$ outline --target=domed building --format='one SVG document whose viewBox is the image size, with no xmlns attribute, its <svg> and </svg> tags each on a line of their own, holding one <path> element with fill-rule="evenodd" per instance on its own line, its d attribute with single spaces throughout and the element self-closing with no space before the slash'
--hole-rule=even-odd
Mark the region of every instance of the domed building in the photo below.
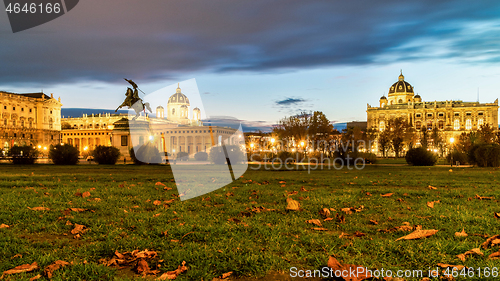
<svg viewBox="0 0 500 281">
<path fill-rule="evenodd" d="M 177 90 L 176 88 L 176 93 L 171 96 L 168 100 L 167 109 L 167 119 L 171 121 L 178 122 L 182 124 L 187 124 L 189 119 L 189 114 L 190 104 L 189 100 L 181 91 L 179 84 Z"/>
<path fill-rule="evenodd" d="M 448 141 L 452 136 L 457 138 L 461 133 L 480 129 L 481 125 L 488 124 L 496 130 L 498 127 L 498 98 L 492 103 L 464 102 L 460 100 L 433 101 L 429 102 L 423 101 L 420 95 L 414 93 L 414 87 L 404 79 L 405 78 L 401 72 L 396 82 L 390 86 L 387 97 L 383 96 L 379 99 L 380 107 L 372 107 L 367 103 L 367 128 L 378 131 L 383 131 L 388 123 L 388 120 L 400 117 L 404 118 L 416 131 L 437 129 L 443 132 L 443 138 Z"/>
</svg>

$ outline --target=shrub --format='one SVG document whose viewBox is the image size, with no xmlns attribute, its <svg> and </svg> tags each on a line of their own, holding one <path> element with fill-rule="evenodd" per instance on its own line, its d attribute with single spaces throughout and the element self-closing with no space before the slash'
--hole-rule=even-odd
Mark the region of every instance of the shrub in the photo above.
<svg viewBox="0 0 500 281">
<path fill-rule="evenodd" d="M 54 164 L 59 165 L 74 165 L 78 163 L 78 160 L 79 152 L 77 148 L 71 145 L 67 144 L 58 144 L 54 146 L 51 145 L 48 156 L 52 161 Z"/>
<path fill-rule="evenodd" d="M 315 151 L 310 153 L 309 152 L 308 158 L 308 162 L 313 163 L 321 163 L 323 160 L 324 159 L 324 155 L 320 152 L 319 151 Z"/>
<path fill-rule="evenodd" d="M 158 149 L 152 144 L 149 141 L 147 144 L 143 145 L 139 145 L 130 149 L 129 152 L 131 158 L 134 163 L 138 165 L 143 164 L 158 164 L 162 162 L 162 158 L 160 153 Z"/>
<path fill-rule="evenodd" d="M 121 154 L 118 148 L 110 146 L 97 146 L 92 153 L 93 158 L 94 156 L 94 161 L 95 161 L 99 164 L 109 164 L 114 165 L 118 160 Z"/>
<path fill-rule="evenodd" d="M 358 157 L 362 158 L 364 159 L 366 164 L 371 163 L 373 164 L 377 162 L 377 158 L 375 154 L 373 153 L 358 153 Z"/>
<path fill-rule="evenodd" d="M 242 162 L 244 159 L 244 155 L 243 153 L 237 145 L 224 145 L 225 148 L 228 154 L 229 159 L 231 160 L 231 164 L 236 164 Z M 217 146 L 219 147 L 212 147 L 210 151 L 209 158 L 212 163 L 219 164 L 225 164 L 226 162 L 226 156 L 224 150 L 222 146 Z"/>
<path fill-rule="evenodd" d="M 474 156 L 476 164 L 480 167 L 499 167 L 500 165 L 500 146 L 497 144 L 480 144 L 474 151 Z"/>
<path fill-rule="evenodd" d="M 34 163 L 37 158 L 39 153 L 36 149 L 31 146 L 14 146 L 10 151 L 10 153 L 12 157 L 12 162 L 15 164 L 34 164 Z"/>
<path fill-rule="evenodd" d="M 187 161 L 189 158 L 189 154 L 186 152 L 178 152 L 176 156 L 176 159 L 179 159 L 181 161 Z"/>
<path fill-rule="evenodd" d="M 411 148 L 407 153 L 405 157 L 407 163 L 416 166 L 434 166 L 437 161 L 438 156 L 434 153 L 429 151 L 422 147 L 419 147 L 415 148 Z"/>
<path fill-rule="evenodd" d="M 456 150 L 446 156 L 446 160 L 450 165 L 451 157 L 452 155 L 453 157 L 453 163 L 454 165 L 457 161 L 461 164 L 469 163 L 468 159 L 468 155 L 465 153 L 464 153 Z"/>
<path fill-rule="evenodd" d="M 247 157 L 248 161 L 259 162 L 261 162 L 263 158 L 260 153 L 251 153 L 247 154 Z"/>
<path fill-rule="evenodd" d="M 207 161 L 208 157 L 208 154 L 205 152 L 197 152 L 194 157 L 196 159 L 194 160 L 201 161 Z"/>
<path fill-rule="evenodd" d="M 284 163 L 293 162 L 294 158 L 294 155 L 291 153 L 287 151 L 281 151 L 277 154 L 277 158 L 281 160 L 281 163 L 286 164 Z"/>
</svg>

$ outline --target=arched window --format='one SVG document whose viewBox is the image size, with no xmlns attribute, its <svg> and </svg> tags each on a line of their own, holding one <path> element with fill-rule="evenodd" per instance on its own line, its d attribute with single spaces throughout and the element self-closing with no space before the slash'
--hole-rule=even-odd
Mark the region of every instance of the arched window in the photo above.
<svg viewBox="0 0 500 281">
<path fill-rule="evenodd" d="M 427 129 L 430 130 L 432 130 L 433 126 L 433 122 L 432 121 L 428 121 L 427 125 Z"/>
<path fill-rule="evenodd" d="M 175 109 L 176 108 L 172 109 L 172 115 L 175 115 Z"/>
<path fill-rule="evenodd" d="M 6 119 L 4 119 L 4 126 L 7 126 L 8 124 L 8 120 Z"/>
<path fill-rule="evenodd" d="M 478 129 L 482 128 L 480 127 L 484 125 L 484 120 L 482 119 L 478 119 Z"/>
<path fill-rule="evenodd" d="M 384 121 L 380 121 L 379 126 L 379 131 L 384 131 L 385 129 L 385 122 Z"/>
<path fill-rule="evenodd" d="M 416 130 L 421 130 L 422 124 L 421 126 L 421 121 L 417 121 L 415 124 L 416 128 Z"/>
<path fill-rule="evenodd" d="M 460 121 L 457 119 L 455 119 L 454 124 L 454 130 L 459 130 L 460 128 Z"/>
<path fill-rule="evenodd" d="M 438 124 L 438 128 L 441 130 L 445 129 L 444 128 L 444 121 L 443 120 L 439 120 Z"/>
<path fill-rule="evenodd" d="M 403 103 L 403 100 L 401 99 L 399 99 L 398 103 Z"/>
<path fill-rule="evenodd" d="M 470 119 L 467 119 L 465 125 L 465 129 L 467 130 L 471 130 L 472 128 L 472 123 Z"/>
</svg>

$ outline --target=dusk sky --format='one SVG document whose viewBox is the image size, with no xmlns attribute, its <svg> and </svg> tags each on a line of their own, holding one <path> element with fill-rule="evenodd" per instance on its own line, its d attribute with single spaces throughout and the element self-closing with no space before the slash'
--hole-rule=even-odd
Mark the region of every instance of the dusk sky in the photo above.
<svg viewBox="0 0 500 281">
<path fill-rule="evenodd" d="M 67 14 L 48 23 L 13 34 L 6 13 L 0 11 L 0 90 L 20 93 L 44 91 L 62 99 L 63 108 L 79 107 L 114 109 L 123 101 L 127 84 L 122 78 L 133 79 L 146 94 L 189 79 L 195 79 L 206 109 L 218 116 L 231 116 L 255 126 L 273 123 L 282 118 L 303 111 L 321 110 L 332 121 L 366 120 L 366 103 L 377 106 L 379 99 L 397 79 L 401 68 L 405 77 L 424 101 L 445 100 L 477 101 L 478 88 L 480 102 L 492 102 L 500 96 L 500 1 L 368 1 L 274 1 L 148 0 L 83 0 Z"/>
</svg>

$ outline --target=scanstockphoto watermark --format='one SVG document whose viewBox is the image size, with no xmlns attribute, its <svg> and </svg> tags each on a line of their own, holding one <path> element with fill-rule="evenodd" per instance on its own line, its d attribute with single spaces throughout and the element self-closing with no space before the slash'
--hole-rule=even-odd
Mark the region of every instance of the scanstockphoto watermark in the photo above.
<svg viewBox="0 0 500 281">
<path fill-rule="evenodd" d="M 365 267 L 351 267 L 343 269 L 333 269 L 329 267 L 325 267 L 315 270 L 309 270 L 299 269 L 296 267 L 290 267 L 290 277 L 295 278 L 336 278 L 351 279 L 371 277 L 380 278 L 417 278 L 423 278 L 425 273 L 431 276 L 438 276 L 431 270 L 427 271 L 421 270 L 387 270 L 383 269 L 372 270 Z"/>
</svg>

